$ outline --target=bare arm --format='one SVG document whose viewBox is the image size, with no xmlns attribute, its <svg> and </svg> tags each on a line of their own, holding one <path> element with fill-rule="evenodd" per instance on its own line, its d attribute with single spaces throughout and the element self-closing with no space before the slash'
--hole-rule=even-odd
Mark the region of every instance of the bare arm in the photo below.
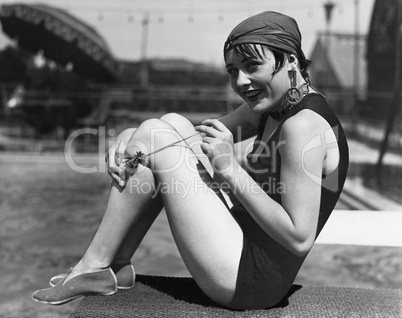
<svg viewBox="0 0 402 318">
<path fill-rule="evenodd" d="M 315 239 L 321 195 L 321 183 L 311 179 L 305 171 L 309 171 L 313 175 L 321 177 L 326 150 L 324 145 L 305 152 L 306 146 L 317 134 L 321 130 L 320 125 L 314 126 L 310 123 L 314 121 L 298 117 L 286 122 L 282 128 L 280 140 L 284 143 L 278 148 L 282 158 L 281 169 L 281 182 L 284 188 L 282 195 L 282 207 L 267 196 L 251 202 L 250 197 L 246 198 L 249 210 L 259 225 L 276 240 L 297 255 L 304 256 L 311 248 Z"/>
<path fill-rule="evenodd" d="M 237 198 L 246 208 L 259 225 L 273 238 L 297 256 L 304 256 L 310 250 L 315 238 L 320 204 L 321 184 L 316 180 L 321 180 L 324 159 L 326 154 L 326 144 L 306 151 L 310 141 L 328 128 L 327 124 L 324 119 L 318 121 L 314 114 L 301 112 L 289 120 L 282 126 L 280 139 L 282 142 L 279 150 L 282 159 L 281 168 L 281 179 L 284 189 L 282 196 L 282 206 L 269 197 L 244 169 L 240 167 L 235 160 L 231 161 L 231 169 L 225 169 L 217 170 L 223 180 L 226 181 Z M 212 153 L 217 146 L 211 143 L 212 149 L 208 148 Z M 319 178 L 312 180 L 311 175 L 319 176 Z M 217 159 L 216 163 L 224 167 Z"/>
</svg>

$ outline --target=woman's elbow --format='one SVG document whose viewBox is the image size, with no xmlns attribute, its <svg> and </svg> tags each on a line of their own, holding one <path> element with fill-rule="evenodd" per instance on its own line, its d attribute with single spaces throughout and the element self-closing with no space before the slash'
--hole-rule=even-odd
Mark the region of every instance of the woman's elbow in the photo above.
<svg viewBox="0 0 402 318">
<path fill-rule="evenodd" d="M 314 242 L 314 240 L 312 239 L 307 239 L 305 240 L 301 240 L 296 242 L 291 246 L 290 251 L 294 254 L 299 257 L 305 257 L 310 251 L 313 246 Z"/>
</svg>

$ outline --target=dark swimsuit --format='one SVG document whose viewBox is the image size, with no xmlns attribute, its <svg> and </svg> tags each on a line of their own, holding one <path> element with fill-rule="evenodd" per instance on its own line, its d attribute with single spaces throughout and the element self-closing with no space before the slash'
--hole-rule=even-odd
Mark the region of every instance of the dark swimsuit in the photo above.
<svg viewBox="0 0 402 318">
<path fill-rule="evenodd" d="M 305 258 L 296 256 L 268 235 L 256 222 L 241 203 L 235 203 L 230 211 L 242 229 L 243 233 L 243 248 L 238 273 L 235 294 L 229 306 L 233 308 L 244 309 L 255 309 L 271 307 L 281 301 L 290 289 Z M 340 156 L 338 167 L 335 171 L 328 175 L 322 176 L 321 197 L 319 216 L 316 237 L 317 237 L 333 210 L 342 190 L 346 177 L 349 159 L 347 142 L 341 124 L 333 111 L 322 96 L 314 92 L 305 96 L 302 101 L 288 112 L 267 142 L 261 140 L 266 119 L 262 118 L 255 144 L 252 151 L 247 157 L 248 166 L 247 170 L 250 175 L 264 190 L 272 199 L 282 205 L 281 196 L 282 189 L 280 179 L 281 158 L 278 149 L 280 131 L 285 120 L 304 109 L 309 109 L 319 114 L 329 123 L 337 138 Z M 259 155 L 253 155 L 261 141 L 265 143 L 264 151 Z"/>
</svg>

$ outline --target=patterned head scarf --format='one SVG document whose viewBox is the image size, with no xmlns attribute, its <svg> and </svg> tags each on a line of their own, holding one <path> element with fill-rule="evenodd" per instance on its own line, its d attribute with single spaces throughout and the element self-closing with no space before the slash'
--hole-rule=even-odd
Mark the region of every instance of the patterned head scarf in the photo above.
<svg viewBox="0 0 402 318">
<path fill-rule="evenodd" d="M 276 12 L 270 11 L 266 11 L 248 18 L 236 26 L 229 35 L 224 46 L 224 53 L 236 46 L 242 44 L 255 44 L 266 45 L 284 52 L 295 54 L 301 61 L 299 62 L 307 62 L 308 65 L 310 61 L 306 60 L 305 56 L 301 48 L 301 35 L 296 21 L 292 18 L 286 15 Z"/>
</svg>

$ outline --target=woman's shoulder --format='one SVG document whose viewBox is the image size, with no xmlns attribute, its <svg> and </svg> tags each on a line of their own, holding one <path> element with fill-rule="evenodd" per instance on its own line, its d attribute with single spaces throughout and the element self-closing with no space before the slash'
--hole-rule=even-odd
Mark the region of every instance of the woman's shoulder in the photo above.
<svg viewBox="0 0 402 318">
<path fill-rule="evenodd" d="M 287 119 L 283 124 L 280 130 L 278 144 L 282 147 L 277 147 L 283 161 L 283 162 L 303 164 L 304 156 L 306 152 L 314 149 L 314 158 L 309 162 L 318 165 L 324 157 L 326 150 L 322 143 L 322 137 L 328 129 L 331 129 L 328 123 L 320 116 L 316 113 L 307 109 L 303 109 L 293 116 Z"/>
<path fill-rule="evenodd" d="M 310 136 L 314 136 L 331 128 L 331 127 L 326 119 L 318 113 L 308 108 L 304 108 L 299 111 L 295 114 L 287 119 L 286 119 L 281 128 L 281 135 L 286 136 L 290 136 L 294 135 L 296 136 L 300 134 Z"/>
</svg>

